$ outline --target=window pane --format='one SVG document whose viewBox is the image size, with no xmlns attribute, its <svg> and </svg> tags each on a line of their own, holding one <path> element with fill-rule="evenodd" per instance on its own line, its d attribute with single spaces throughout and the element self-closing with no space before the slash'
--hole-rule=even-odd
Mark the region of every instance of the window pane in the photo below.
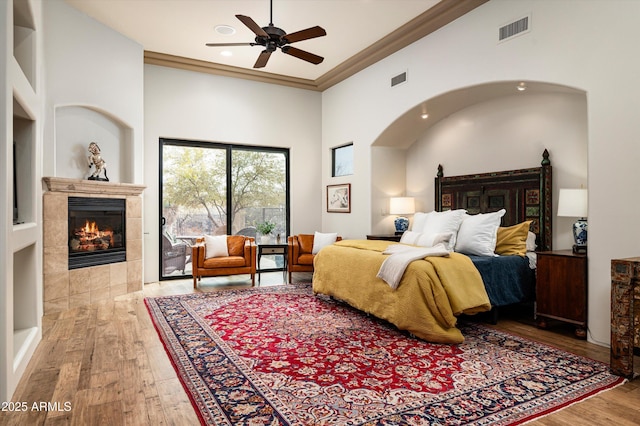
<svg viewBox="0 0 640 426">
<path fill-rule="evenodd" d="M 241 150 L 232 151 L 232 210 L 230 219 L 233 233 L 239 233 L 256 232 L 255 236 L 259 239 L 262 233 L 257 231 L 263 223 L 268 222 L 274 225 L 271 235 L 272 242 L 276 242 L 277 235 L 281 235 L 281 242 L 286 240 L 287 227 L 286 214 L 287 193 L 286 170 L 286 157 L 284 153 L 280 152 Z"/>
<path fill-rule="evenodd" d="M 353 143 L 348 145 L 332 149 L 332 162 L 333 163 L 332 176 L 336 177 L 338 176 L 353 175 Z"/>
<path fill-rule="evenodd" d="M 190 248 L 196 238 L 205 234 L 214 235 L 226 234 L 227 225 L 226 198 L 226 150 L 176 145 L 163 145 L 163 155 L 162 216 L 164 221 L 162 246 L 162 276 L 173 275 L 187 275 L 191 273 Z M 187 259 L 182 258 L 185 251 Z"/>
</svg>

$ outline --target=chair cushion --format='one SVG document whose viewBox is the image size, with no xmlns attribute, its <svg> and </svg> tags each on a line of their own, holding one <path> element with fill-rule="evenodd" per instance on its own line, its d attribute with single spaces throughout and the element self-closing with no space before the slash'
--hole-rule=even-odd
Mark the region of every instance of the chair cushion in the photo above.
<svg viewBox="0 0 640 426">
<path fill-rule="evenodd" d="M 312 253 L 313 247 L 314 235 L 308 234 L 300 234 L 299 233 L 298 238 L 300 249 L 300 254 L 307 253 Z"/>
<path fill-rule="evenodd" d="M 325 233 L 315 232 L 314 236 L 314 240 L 312 252 L 313 254 L 317 254 L 322 248 L 335 242 L 337 237 L 337 233 Z"/>
<path fill-rule="evenodd" d="M 205 259 L 213 258 L 218 257 L 225 257 L 229 255 L 227 247 L 227 235 L 220 235 L 214 236 L 206 235 L 204 236 L 205 244 Z"/>
<path fill-rule="evenodd" d="M 238 235 L 232 235 L 227 237 L 227 243 L 229 256 L 244 256 L 245 237 Z"/>
<path fill-rule="evenodd" d="M 205 259 L 203 267 L 208 269 L 221 268 L 230 268 L 245 267 L 245 258 L 241 256 L 228 256 L 226 257 L 217 257 L 213 258 Z"/>
</svg>

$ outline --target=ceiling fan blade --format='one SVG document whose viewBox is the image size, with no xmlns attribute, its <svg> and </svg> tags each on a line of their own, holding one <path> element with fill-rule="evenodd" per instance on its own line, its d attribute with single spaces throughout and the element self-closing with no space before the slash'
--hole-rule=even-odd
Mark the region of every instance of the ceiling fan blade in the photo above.
<svg viewBox="0 0 640 426">
<path fill-rule="evenodd" d="M 213 47 L 236 46 L 252 46 L 256 45 L 256 43 L 250 42 L 248 43 L 206 43 L 206 46 Z"/>
<path fill-rule="evenodd" d="M 267 50 L 263 50 L 265 51 L 262 51 L 257 60 L 253 68 L 260 68 L 265 67 L 269 59 L 272 52 Z"/>
<path fill-rule="evenodd" d="M 292 43 L 300 41 L 314 38 L 324 36 L 326 35 L 326 31 L 322 27 L 318 26 L 313 27 L 309 28 L 289 34 L 283 35 L 285 36 L 281 37 L 289 43 Z"/>
<path fill-rule="evenodd" d="M 283 53 L 293 56 L 311 63 L 316 64 L 320 63 L 325 59 L 322 57 L 303 50 L 290 46 L 283 46 L 281 49 Z"/>
<path fill-rule="evenodd" d="M 269 35 L 251 18 L 247 16 L 241 15 L 234 15 L 258 36 L 263 37 L 269 38 Z"/>
</svg>

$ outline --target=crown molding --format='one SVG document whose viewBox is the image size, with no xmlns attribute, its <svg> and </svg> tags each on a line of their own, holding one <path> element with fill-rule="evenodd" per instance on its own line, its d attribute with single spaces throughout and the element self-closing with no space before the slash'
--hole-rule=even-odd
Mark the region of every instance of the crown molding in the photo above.
<svg viewBox="0 0 640 426">
<path fill-rule="evenodd" d="M 316 83 L 312 80 L 299 78 L 238 67 L 220 64 L 211 62 L 172 55 L 149 51 L 144 51 L 144 63 L 192 71 L 244 79 L 288 86 L 311 90 L 318 90 Z"/>
<path fill-rule="evenodd" d="M 250 80 L 316 91 L 323 91 L 337 84 L 362 70 L 435 31 L 490 0 L 443 0 L 396 30 L 324 74 L 315 80 L 304 79 L 278 74 L 231 66 L 150 51 L 144 51 L 144 63 L 192 71 Z"/>
</svg>

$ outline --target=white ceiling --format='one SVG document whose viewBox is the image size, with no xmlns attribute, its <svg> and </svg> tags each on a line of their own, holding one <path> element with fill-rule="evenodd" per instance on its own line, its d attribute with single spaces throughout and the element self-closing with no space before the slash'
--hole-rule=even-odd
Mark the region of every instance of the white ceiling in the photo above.
<svg viewBox="0 0 640 426">
<path fill-rule="evenodd" d="M 206 42 L 220 43 L 253 42 L 256 35 L 234 16 L 238 14 L 249 16 L 260 26 L 268 26 L 270 16 L 270 0 L 64 0 L 70 5 L 109 27 L 142 45 L 144 50 L 248 69 L 252 69 L 257 58 L 262 50 L 261 46 L 245 46 L 226 48 L 204 46 Z M 258 71 L 305 79 L 315 80 L 442 1 L 440 0 L 273 0 L 273 24 L 290 33 L 318 25 L 326 29 L 326 36 L 294 43 L 295 47 L 324 57 L 324 61 L 318 66 L 278 51 L 272 54 L 266 67 Z M 218 25 L 229 25 L 236 29 L 235 35 L 227 36 L 218 34 L 214 29 Z M 220 54 L 224 50 L 232 51 L 233 56 L 225 57 Z"/>
</svg>

